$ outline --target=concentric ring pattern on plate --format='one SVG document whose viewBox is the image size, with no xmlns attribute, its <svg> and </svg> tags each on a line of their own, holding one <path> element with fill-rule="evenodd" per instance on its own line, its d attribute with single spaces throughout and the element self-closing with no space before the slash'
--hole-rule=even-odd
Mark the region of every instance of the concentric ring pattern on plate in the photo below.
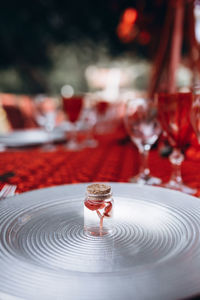
<svg viewBox="0 0 200 300">
<path fill-rule="evenodd" d="M 63 186 L 26 193 L 0 202 L 0 250 L 0 267 L 2 271 L 0 277 L 0 292 L 26 299 L 66 299 L 91 299 L 95 295 L 95 299 L 175 299 L 192 295 L 200 292 L 200 200 L 181 193 L 153 187 L 142 187 L 131 184 L 111 184 L 115 197 L 114 226 L 113 233 L 103 237 L 93 237 L 83 231 L 83 202 L 86 184 Z"/>
</svg>

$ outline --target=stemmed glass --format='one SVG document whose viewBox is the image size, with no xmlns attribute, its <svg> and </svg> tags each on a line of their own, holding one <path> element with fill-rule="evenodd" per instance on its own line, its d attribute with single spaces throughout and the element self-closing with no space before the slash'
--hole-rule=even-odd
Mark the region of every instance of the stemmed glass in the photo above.
<svg viewBox="0 0 200 300">
<path fill-rule="evenodd" d="M 69 140 L 66 145 L 66 148 L 73 151 L 78 151 L 86 147 L 96 148 L 98 143 L 94 139 L 92 135 L 94 126 L 96 122 L 96 114 L 94 108 L 92 104 L 92 98 L 90 98 L 89 94 L 81 94 L 79 95 L 75 95 L 68 97 L 62 96 L 63 106 L 64 111 L 67 116 L 70 127 L 70 134 L 68 131 L 68 136 Z"/>
<path fill-rule="evenodd" d="M 192 125 L 197 138 L 199 143 L 200 143 L 200 86 L 195 86 L 197 87 L 194 87 L 193 101 L 192 104 L 190 116 L 191 122 Z"/>
<path fill-rule="evenodd" d="M 162 182 L 159 178 L 151 176 L 150 171 L 148 165 L 148 155 L 152 145 L 156 142 L 161 132 L 161 128 L 157 119 L 157 111 L 156 107 L 152 101 L 148 99 L 142 98 L 135 98 L 137 99 L 132 99 L 127 102 L 125 112 L 125 125 L 131 139 L 137 146 L 141 157 L 141 162 L 139 171 L 138 175 L 130 179 L 131 182 L 142 184 L 158 185 Z"/>
<path fill-rule="evenodd" d="M 173 149 L 172 153 L 170 154 L 169 159 L 173 167 L 173 168 L 170 180 L 164 185 L 165 187 L 177 190 L 182 191 L 189 194 L 194 194 L 195 190 L 187 186 L 183 182 L 181 172 L 181 165 L 184 160 L 184 156 L 183 152 L 186 149 L 190 142 L 191 137 L 192 129 L 190 121 L 190 112 L 192 101 L 192 93 L 189 92 L 185 93 L 177 93 L 170 94 L 166 93 L 161 93 L 157 95 L 158 105 L 159 118 L 161 125 L 163 129 L 167 135 L 168 140 Z"/>
<path fill-rule="evenodd" d="M 35 97 L 34 102 L 35 102 L 36 114 L 35 118 L 37 123 L 42 127 L 43 127 L 45 131 L 47 134 L 47 141 L 41 148 L 42 150 L 47 151 L 52 151 L 56 150 L 56 146 L 53 144 L 52 139 L 52 133 L 56 125 L 56 106 L 53 98 L 50 98 L 44 95 L 39 95 Z"/>
<path fill-rule="evenodd" d="M 95 148 L 98 146 L 98 142 L 94 137 L 94 132 L 95 126 L 97 122 L 97 113 L 94 99 L 93 94 L 87 93 L 84 97 L 83 109 L 82 109 L 80 117 L 80 126 L 79 126 L 83 132 L 85 132 L 84 137 L 85 135 L 85 138 L 82 144 L 83 144 L 83 147 L 90 148 Z"/>
<path fill-rule="evenodd" d="M 77 124 L 81 111 L 83 107 L 83 96 L 81 95 L 73 95 L 75 96 L 66 97 L 62 96 L 63 108 L 66 115 L 68 119 L 68 121 L 70 125 L 70 138 L 68 133 L 69 140 L 66 145 L 66 148 L 70 150 L 77 151 L 81 149 L 82 148 L 77 138 Z"/>
</svg>

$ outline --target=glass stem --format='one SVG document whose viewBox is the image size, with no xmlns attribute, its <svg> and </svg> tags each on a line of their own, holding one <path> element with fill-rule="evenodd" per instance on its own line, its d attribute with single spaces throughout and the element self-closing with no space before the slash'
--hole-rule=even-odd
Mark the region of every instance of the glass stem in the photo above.
<svg viewBox="0 0 200 300">
<path fill-rule="evenodd" d="M 73 129 L 71 133 L 71 140 L 74 142 L 78 141 L 77 140 L 77 134 L 75 129 Z"/>
<path fill-rule="evenodd" d="M 77 143 L 77 132 L 74 124 L 72 124 L 70 136 L 70 142 L 73 143 Z"/>
<path fill-rule="evenodd" d="M 76 151 L 80 149 L 80 148 L 77 138 L 77 132 L 74 124 L 71 124 L 70 132 L 67 134 L 66 139 L 67 137 L 66 149 L 73 150 L 71 151 Z"/>
<path fill-rule="evenodd" d="M 141 175 L 141 176 L 145 178 L 146 177 L 150 174 L 150 171 L 148 165 L 148 160 L 149 152 L 150 148 L 149 145 L 145 145 L 141 150 L 140 148 L 140 167 L 139 172 Z"/>
<path fill-rule="evenodd" d="M 171 163 L 173 168 L 171 177 L 170 181 L 172 181 L 179 184 L 182 184 L 183 180 L 182 182 L 181 167 L 181 165 L 184 159 L 184 156 L 179 149 L 175 148 L 174 149 L 170 156 L 169 155 L 169 159 Z"/>
</svg>

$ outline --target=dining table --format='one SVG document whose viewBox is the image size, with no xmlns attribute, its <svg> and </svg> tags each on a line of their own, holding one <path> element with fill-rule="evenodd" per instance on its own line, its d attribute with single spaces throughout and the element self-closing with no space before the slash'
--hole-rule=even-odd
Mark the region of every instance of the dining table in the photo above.
<svg viewBox="0 0 200 300">
<path fill-rule="evenodd" d="M 10 148 L 0 153 L 0 174 L 11 173 L 11 176 L 1 181 L 0 186 L 6 183 L 17 185 L 16 193 L 21 193 L 37 189 L 59 185 L 92 182 L 129 182 L 129 179 L 138 172 L 140 164 L 140 157 L 137 149 L 127 136 L 126 131 L 121 123 L 113 132 L 97 135 L 98 145 L 96 148 L 87 148 L 77 151 L 68 151 L 63 144 L 57 144 L 55 151 L 44 151 L 40 146 L 34 147 Z M 196 145 L 187 149 L 184 161 L 182 165 L 182 174 L 184 183 L 196 189 L 196 196 L 200 196 L 200 147 Z M 162 182 L 168 182 L 171 172 L 171 166 L 168 157 L 162 155 L 158 145 L 150 151 L 149 160 L 149 164 L 151 172 L 154 176 L 161 178 Z"/>
<path fill-rule="evenodd" d="M 70 151 L 66 149 L 65 144 L 60 142 L 56 144 L 53 151 L 44 151 L 44 148 L 40 145 L 16 148 L 12 147 L 0 152 L 0 189 L 6 184 L 17 185 L 16 194 L 22 194 L 26 192 L 42 189 L 49 187 L 61 186 L 75 184 L 96 182 L 127 183 L 132 176 L 138 173 L 140 165 L 140 155 L 137 148 L 129 138 L 123 124 L 120 122 L 114 131 L 95 135 L 98 145 L 94 148 L 84 148 L 78 151 Z M 195 144 L 189 147 L 185 153 L 185 159 L 182 165 L 182 172 L 184 183 L 196 189 L 195 197 L 200 197 L 200 149 L 199 145 Z M 171 166 L 167 155 L 163 155 L 162 146 L 162 139 L 150 150 L 149 161 L 149 165 L 152 175 L 161 178 L 163 184 L 169 180 L 171 173 Z M 199 299 L 195 294 L 194 297 L 186 299 Z M 26 197 L 27 202 L 30 197 Z"/>
</svg>

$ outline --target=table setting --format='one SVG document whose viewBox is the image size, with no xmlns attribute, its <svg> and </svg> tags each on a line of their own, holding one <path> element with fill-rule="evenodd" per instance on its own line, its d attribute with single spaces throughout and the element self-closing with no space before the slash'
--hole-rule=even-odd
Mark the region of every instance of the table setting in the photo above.
<svg viewBox="0 0 200 300">
<path fill-rule="evenodd" d="M 151 5 L 162 8 L 162 1 L 149 5 L 135 0 L 135 5 L 121 9 L 113 31 L 123 47 L 128 46 L 127 58 L 138 42 L 142 55 L 147 47 L 152 63 L 143 60 L 138 68 L 120 60 L 116 50 L 110 58 L 106 51 L 106 42 L 102 49 L 95 39 L 95 46 L 101 51 L 92 55 L 92 43 L 80 39 L 78 44 L 67 47 L 63 42 L 67 35 L 59 35 L 55 28 L 61 28 L 68 12 L 65 6 L 66 15 L 60 17 L 61 6 L 56 14 L 56 3 L 52 2 L 55 11 L 47 17 L 51 19 L 51 25 L 58 36 L 57 47 L 52 41 L 46 50 L 50 56 L 55 58 L 54 63 L 43 59 L 50 74 L 45 76 L 36 61 L 31 68 L 22 59 L 16 60 L 21 67 L 20 72 L 29 80 L 17 84 L 20 89 L 3 89 L 0 81 L 0 300 L 33 300 L 38 299 L 57 300 L 114 300 L 191 300 L 200 298 L 200 98 L 199 56 L 200 8 L 198 1 L 186 1 L 178 0 L 166 2 L 155 31 L 151 35 L 151 13 L 146 20 L 146 9 L 151 10 Z M 73 43 L 76 43 L 76 29 L 72 26 L 69 36 L 73 36 Z M 114 10 L 116 16 L 119 9 L 117 4 L 112 3 L 109 13 Z M 95 15 L 89 27 L 98 28 Z M 70 66 L 77 78 L 70 77 Z M 137 80 L 141 89 L 134 86 Z M 178 79 L 188 77 L 185 82 Z M 39 31 L 39 37 L 46 31 Z M 162 38 L 155 40 L 159 33 Z M 67 64 L 67 72 L 62 72 Z M 99 63 L 102 56 L 104 64 Z M 31 91 L 31 79 L 34 83 Z"/>
<path fill-rule="evenodd" d="M 176 117 L 168 104 L 169 113 L 165 119 L 162 113 L 166 111 L 162 108 L 163 94 L 157 95 L 153 101 L 143 97 L 128 98 L 124 105 L 124 114 L 115 131 L 100 133 L 93 132 L 92 139 L 97 141 L 95 148 L 83 144 L 87 136 L 78 141 L 79 148 L 67 147 L 69 142 L 74 140 L 74 135 L 61 129 L 63 123 L 48 132 L 39 128 L 12 130 L 6 137 L 0 136 L 0 140 L 8 146 L 0 155 L 0 221 L 0 243 L 1 247 L 0 266 L 4 269 L 0 282 L 0 294 L 3 300 L 6 296 L 16 299 L 64 299 L 66 295 L 70 299 L 88 299 L 95 294 L 95 299 L 133 299 L 188 299 L 199 294 L 199 258 L 200 252 L 199 229 L 199 172 L 200 160 L 190 157 L 189 153 L 198 144 L 194 137 L 194 109 L 198 97 L 191 93 L 167 94 L 168 99 L 176 102 L 177 97 L 189 97 L 188 109 L 180 112 L 176 110 Z M 96 214 L 97 229 L 88 232 L 84 207 L 85 192 L 91 183 L 106 184 L 112 188 L 113 202 L 108 202 L 98 210 L 100 200 L 95 204 L 92 197 L 87 207 L 92 214 Z M 163 140 L 168 142 L 172 150 L 184 146 L 185 159 L 177 157 L 173 163 L 174 150 L 163 157 Z M 174 124 L 184 126 L 184 130 L 168 131 L 167 122 L 170 115 L 170 127 Z M 49 133 L 52 135 L 56 129 L 60 140 L 49 139 Z M 35 134 L 41 131 L 46 133 L 46 139 L 40 134 L 41 140 Z M 182 171 L 172 168 L 170 163 L 178 165 Z M 168 186 L 173 178 L 176 186 Z M 70 98 L 71 106 L 77 101 Z M 98 235 L 98 226 L 102 226 L 102 230 Z"/>
</svg>

